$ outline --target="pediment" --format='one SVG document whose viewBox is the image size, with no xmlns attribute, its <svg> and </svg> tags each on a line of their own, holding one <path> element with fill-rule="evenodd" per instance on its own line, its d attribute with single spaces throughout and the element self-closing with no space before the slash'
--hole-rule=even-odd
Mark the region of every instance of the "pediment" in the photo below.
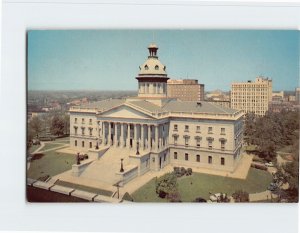
<svg viewBox="0 0 300 233">
<path fill-rule="evenodd" d="M 137 110 L 125 105 L 123 105 L 109 110 L 98 115 L 105 117 L 120 118 L 143 119 L 153 119 L 153 117 L 149 115 Z"/>
</svg>

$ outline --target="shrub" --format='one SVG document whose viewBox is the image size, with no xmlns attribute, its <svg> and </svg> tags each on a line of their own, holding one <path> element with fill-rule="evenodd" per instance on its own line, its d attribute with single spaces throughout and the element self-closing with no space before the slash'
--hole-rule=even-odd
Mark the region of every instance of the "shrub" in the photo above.
<svg viewBox="0 0 300 233">
<path fill-rule="evenodd" d="M 174 172 L 170 173 L 168 173 L 156 179 L 156 192 L 161 198 L 165 198 L 166 196 L 171 194 L 177 192 L 177 178 Z"/>
<path fill-rule="evenodd" d="M 180 170 L 181 172 L 181 176 L 184 176 L 186 173 L 186 169 L 183 167 L 181 167 Z"/>
<path fill-rule="evenodd" d="M 246 192 L 242 190 L 239 190 L 235 191 L 232 195 L 233 199 L 234 197 L 235 202 L 249 202 L 249 193 Z"/>
<path fill-rule="evenodd" d="M 187 175 L 192 175 L 192 170 L 193 169 L 189 168 L 187 170 Z"/>
</svg>

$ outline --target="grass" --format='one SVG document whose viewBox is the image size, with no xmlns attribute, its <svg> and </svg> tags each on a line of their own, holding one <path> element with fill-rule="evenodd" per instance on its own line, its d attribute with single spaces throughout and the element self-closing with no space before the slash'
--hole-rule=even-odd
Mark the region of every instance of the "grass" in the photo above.
<svg viewBox="0 0 300 233">
<path fill-rule="evenodd" d="M 70 141 L 70 137 L 63 137 L 61 138 L 56 138 L 54 142 L 59 142 L 62 143 L 60 142 L 69 143 Z"/>
<path fill-rule="evenodd" d="M 44 144 L 46 145 L 40 150 L 43 151 L 51 149 L 58 147 L 65 146 L 62 144 L 57 144 L 54 142 L 48 142 Z"/>
<path fill-rule="evenodd" d="M 81 190 L 98 194 L 108 196 L 110 196 L 114 193 L 112 192 L 107 190 L 96 188 L 86 186 L 72 183 L 58 180 L 58 181 L 55 182 L 55 184 L 67 187 L 76 189 Z"/>
<path fill-rule="evenodd" d="M 180 194 L 182 202 L 189 202 L 193 201 L 197 197 L 201 197 L 205 199 L 209 199 L 209 192 L 213 193 L 217 193 L 221 192 L 226 193 L 230 195 L 237 190 L 241 189 L 250 193 L 260 192 L 265 191 L 272 180 L 272 176 L 267 172 L 258 169 L 250 168 L 248 175 L 246 180 L 236 179 L 225 177 L 211 175 L 198 173 L 193 173 L 192 176 L 186 176 L 178 179 L 178 190 Z M 167 202 L 168 200 L 159 198 L 155 192 L 155 179 L 154 178 L 131 195 L 136 202 Z"/>
<path fill-rule="evenodd" d="M 28 150 L 29 154 L 33 153 L 34 151 L 40 147 L 40 145 L 32 145 Z"/>
<path fill-rule="evenodd" d="M 71 169 L 71 167 L 76 161 L 75 156 L 73 156 L 69 154 L 62 153 L 58 153 L 55 151 L 49 151 L 44 153 L 40 153 L 40 156 L 35 159 L 31 161 L 29 170 L 27 170 L 27 176 L 28 178 L 37 179 L 41 177 L 43 177 L 47 175 L 52 176 L 54 176 L 61 173 Z"/>
</svg>

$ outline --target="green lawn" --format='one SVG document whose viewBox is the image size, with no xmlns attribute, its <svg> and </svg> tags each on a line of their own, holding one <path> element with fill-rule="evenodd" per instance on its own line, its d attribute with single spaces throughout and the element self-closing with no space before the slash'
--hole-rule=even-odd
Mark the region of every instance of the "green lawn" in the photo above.
<svg viewBox="0 0 300 233">
<path fill-rule="evenodd" d="M 61 142 L 65 143 L 69 143 L 70 141 L 70 137 L 65 137 L 61 138 L 56 138 L 54 142 L 58 142 L 61 143 Z"/>
<path fill-rule="evenodd" d="M 222 192 L 231 195 L 235 190 L 242 189 L 250 193 L 265 191 L 272 180 L 272 176 L 267 172 L 253 168 L 250 168 L 248 175 L 246 180 L 243 180 L 211 175 L 198 173 L 195 173 L 191 176 L 186 176 L 178 179 L 178 190 L 180 194 L 182 202 L 189 202 L 193 201 L 196 197 L 200 197 L 208 199 L 210 195 L 209 192 L 216 193 Z M 155 179 L 153 179 L 132 194 L 132 196 L 136 202 L 166 202 L 167 200 L 159 198 L 155 192 Z"/>
<path fill-rule="evenodd" d="M 76 189 L 81 190 L 98 194 L 107 196 L 111 196 L 112 194 L 112 192 L 107 190 L 96 188 L 86 186 L 72 183 L 58 180 L 58 181 L 55 182 L 55 184 L 60 185 L 67 187 Z"/>
<path fill-rule="evenodd" d="M 41 156 L 38 156 L 39 158 L 32 161 L 31 162 L 29 170 L 27 170 L 27 176 L 28 178 L 37 179 L 46 175 L 53 176 L 63 172 L 71 169 L 72 163 L 73 165 L 76 161 L 75 156 L 69 155 L 71 154 L 58 153 L 55 151 L 44 152 Z"/>
<path fill-rule="evenodd" d="M 40 147 L 40 145 L 33 145 L 29 148 L 28 152 L 29 150 L 29 154 L 33 153 L 36 149 Z"/>
<path fill-rule="evenodd" d="M 45 146 L 40 150 L 43 151 L 51 149 L 58 147 L 60 147 L 64 145 L 59 143 L 60 144 L 58 144 L 54 142 L 47 142 L 46 144 L 45 142 Z"/>
</svg>

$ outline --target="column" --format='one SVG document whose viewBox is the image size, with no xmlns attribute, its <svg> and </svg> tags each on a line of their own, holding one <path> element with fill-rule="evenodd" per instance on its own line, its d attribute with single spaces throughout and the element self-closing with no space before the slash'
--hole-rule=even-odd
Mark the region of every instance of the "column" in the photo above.
<svg viewBox="0 0 300 233">
<path fill-rule="evenodd" d="M 124 138 L 124 124 L 122 123 L 120 123 L 120 138 L 119 139 L 120 147 L 124 147 L 124 140 L 123 142 Z"/>
<path fill-rule="evenodd" d="M 134 124 L 134 136 L 133 145 L 133 149 L 136 150 L 137 148 L 137 140 L 138 142 L 137 133 L 137 124 Z"/>
<path fill-rule="evenodd" d="M 145 125 L 141 124 L 141 137 L 140 146 L 141 150 L 144 150 L 144 126 Z"/>
<path fill-rule="evenodd" d="M 151 125 L 147 125 L 148 129 L 148 135 L 147 139 L 148 137 L 147 144 L 147 148 L 150 149 L 151 143 L 150 145 L 151 141 Z"/>
<path fill-rule="evenodd" d="M 127 130 L 126 145 L 127 148 L 130 148 L 130 124 L 126 124 L 127 128 L 126 126 Z"/>
<path fill-rule="evenodd" d="M 107 142 L 109 143 L 107 143 L 110 147 L 111 143 L 111 124 L 112 123 L 108 122 L 108 129 L 107 133 L 108 131 L 107 138 Z"/>
<path fill-rule="evenodd" d="M 155 140 L 154 144 L 155 146 L 155 150 L 159 149 L 158 148 L 158 142 L 159 144 L 158 139 L 158 131 L 159 133 L 158 129 L 158 125 L 155 125 Z"/>
</svg>

